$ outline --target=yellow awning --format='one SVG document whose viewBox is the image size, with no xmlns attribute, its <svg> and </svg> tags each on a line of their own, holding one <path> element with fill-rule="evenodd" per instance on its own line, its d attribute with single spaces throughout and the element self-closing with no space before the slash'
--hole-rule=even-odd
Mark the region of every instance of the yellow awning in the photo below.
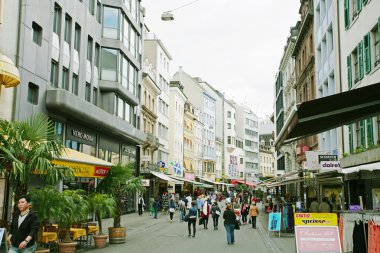
<svg viewBox="0 0 380 253">
<path fill-rule="evenodd" d="M 52 163 L 58 165 L 72 168 L 74 171 L 74 177 L 101 178 L 105 177 L 108 173 L 113 164 L 95 157 L 85 154 L 69 148 L 65 148 L 60 157 L 53 160 Z"/>
<path fill-rule="evenodd" d="M 6 88 L 13 87 L 17 86 L 20 82 L 20 78 L 18 69 L 12 61 L 12 60 L 3 54 L 0 53 L 0 89 L 3 84 Z"/>
</svg>

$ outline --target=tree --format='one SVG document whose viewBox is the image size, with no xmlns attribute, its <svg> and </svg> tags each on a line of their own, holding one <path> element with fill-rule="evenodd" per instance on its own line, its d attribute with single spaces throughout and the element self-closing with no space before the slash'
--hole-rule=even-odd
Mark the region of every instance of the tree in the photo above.
<svg viewBox="0 0 380 253">
<path fill-rule="evenodd" d="M 94 212 L 99 225 L 99 234 L 102 235 L 103 233 L 102 219 L 106 217 L 108 215 L 114 215 L 114 212 L 116 208 L 116 204 L 114 199 L 113 197 L 106 194 L 97 193 L 95 192 L 90 195 L 88 199 L 89 209 L 90 212 Z"/>
<path fill-rule="evenodd" d="M 74 176 L 72 169 L 52 164 L 51 161 L 55 158 L 60 157 L 64 147 L 58 137 L 54 132 L 54 125 L 45 114 L 36 114 L 24 121 L 19 121 L 9 122 L 0 118 L 0 173 L 4 173 L 8 181 L 13 187 L 14 195 L 15 199 L 28 192 L 28 184 L 33 175 L 41 177 L 47 184 L 55 184 L 59 181 L 68 179 Z M 13 208 L 17 211 L 17 202 Z"/>
<path fill-rule="evenodd" d="M 129 195 L 140 191 L 141 192 L 145 191 L 145 187 L 142 185 L 140 177 L 135 177 L 134 174 L 135 163 L 129 163 L 125 165 L 119 164 L 111 168 L 107 175 L 100 183 L 97 190 L 101 192 L 107 193 L 112 195 L 116 203 L 114 214 L 114 223 L 113 228 L 121 227 L 121 215 L 124 208 Z"/>
</svg>

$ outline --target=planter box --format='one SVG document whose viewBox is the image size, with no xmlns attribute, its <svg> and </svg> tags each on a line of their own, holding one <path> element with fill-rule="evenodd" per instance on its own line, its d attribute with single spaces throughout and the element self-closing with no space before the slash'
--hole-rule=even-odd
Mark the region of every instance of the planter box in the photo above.
<svg viewBox="0 0 380 253">
<path fill-rule="evenodd" d="M 363 152 L 350 155 L 346 157 L 341 158 L 340 163 L 341 167 L 343 168 L 355 166 L 363 164 L 371 163 L 375 162 L 380 161 L 380 148 L 375 148 L 373 149 L 367 150 Z"/>
</svg>

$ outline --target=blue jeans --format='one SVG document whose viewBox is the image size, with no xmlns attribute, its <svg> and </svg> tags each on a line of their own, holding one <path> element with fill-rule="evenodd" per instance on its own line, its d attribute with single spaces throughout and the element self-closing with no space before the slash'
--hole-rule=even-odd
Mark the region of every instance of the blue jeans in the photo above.
<svg viewBox="0 0 380 253">
<path fill-rule="evenodd" d="M 37 246 L 35 243 L 34 245 L 27 247 L 23 250 L 20 250 L 20 249 L 13 246 L 10 246 L 8 253 L 34 253 L 36 251 L 37 247 Z"/>
<path fill-rule="evenodd" d="M 155 208 L 154 215 L 154 219 L 157 219 L 158 210 L 156 209 Z"/>
<path fill-rule="evenodd" d="M 184 210 L 179 209 L 179 214 L 180 222 L 182 222 L 184 218 Z"/>
<path fill-rule="evenodd" d="M 235 225 L 233 224 L 226 224 L 224 225 L 227 233 L 227 240 L 228 244 L 233 244 L 234 242 L 234 231 Z"/>
</svg>

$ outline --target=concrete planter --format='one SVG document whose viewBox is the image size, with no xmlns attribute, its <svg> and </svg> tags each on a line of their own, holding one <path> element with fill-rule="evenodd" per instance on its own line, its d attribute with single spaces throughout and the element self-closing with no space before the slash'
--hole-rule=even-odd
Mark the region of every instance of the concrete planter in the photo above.
<svg viewBox="0 0 380 253">
<path fill-rule="evenodd" d="M 94 235 L 93 238 L 94 238 L 95 248 L 105 248 L 106 246 L 107 241 L 108 237 L 108 235 Z"/>
<path fill-rule="evenodd" d="M 365 152 L 357 153 L 353 154 L 346 157 L 341 158 L 340 163 L 341 167 L 345 168 L 359 165 L 364 164 L 380 161 L 380 147 L 379 147 L 377 148 L 376 148 L 364 151 Z"/>
</svg>

